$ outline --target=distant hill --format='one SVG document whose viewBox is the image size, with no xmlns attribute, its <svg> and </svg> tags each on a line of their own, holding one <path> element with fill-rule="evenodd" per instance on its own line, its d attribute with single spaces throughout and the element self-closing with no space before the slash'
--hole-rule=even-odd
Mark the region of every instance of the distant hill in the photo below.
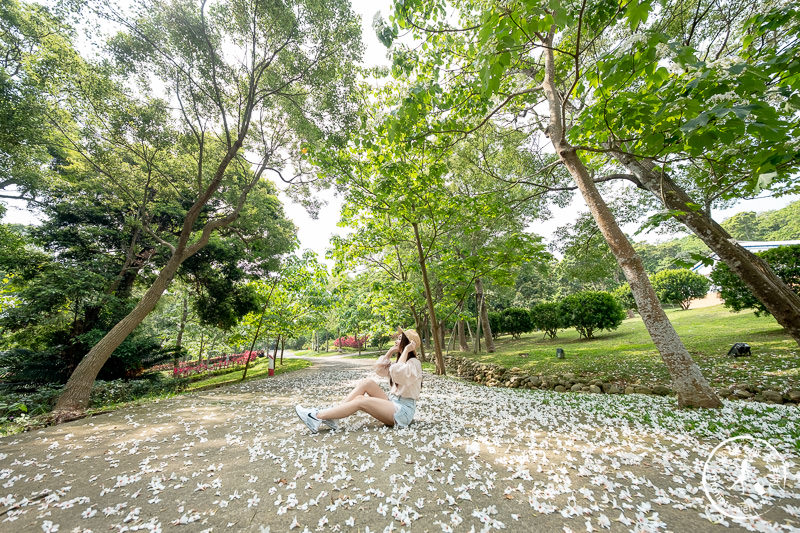
<svg viewBox="0 0 800 533">
<path fill-rule="evenodd" d="M 800 201 L 796 201 L 779 210 L 767 211 L 758 214 L 754 212 L 745 212 L 739 213 L 720 223 L 735 239 L 742 241 L 800 240 Z M 709 250 L 694 234 L 659 244 L 635 243 L 634 246 L 641 257 L 648 272 L 654 273 L 664 269 L 684 266 L 683 263 L 694 263 L 691 253 L 708 254 Z"/>
</svg>

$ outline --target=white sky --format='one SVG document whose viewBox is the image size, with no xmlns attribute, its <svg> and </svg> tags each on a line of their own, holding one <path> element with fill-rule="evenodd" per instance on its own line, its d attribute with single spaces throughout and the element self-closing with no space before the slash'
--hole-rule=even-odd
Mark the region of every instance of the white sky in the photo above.
<svg viewBox="0 0 800 533">
<path fill-rule="evenodd" d="M 344 233 L 345 229 L 337 227 L 342 199 L 334 197 L 332 193 L 323 193 L 323 197 L 328 203 L 321 209 L 317 220 L 312 220 L 303 208 L 281 194 L 287 216 L 297 225 L 301 249 L 312 249 L 323 260 L 332 235 Z M 377 39 L 372 28 L 372 22 L 376 13 L 380 11 L 385 18 L 390 11 L 391 0 L 351 0 L 353 10 L 362 17 L 362 33 L 365 46 L 364 66 L 388 65 L 387 50 Z M 530 229 L 549 240 L 556 228 L 572 222 L 579 212 L 587 210 L 580 194 L 576 194 L 572 204 L 564 208 L 555 207 L 551 209 L 553 216 L 550 220 L 535 225 Z M 742 211 L 763 211 L 781 208 L 792 201 L 797 200 L 798 196 L 778 198 L 765 198 L 739 202 L 734 208 L 714 212 L 714 218 L 720 221 Z M 36 214 L 27 210 L 23 202 L 3 201 L 9 207 L 3 222 L 28 224 L 36 223 Z M 651 234 L 637 236 L 637 240 L 660 241 L 667 240 L 667 236 Z M 636 230 L 636 226 L 624 228 L 629 234 Z"/>
</svg>

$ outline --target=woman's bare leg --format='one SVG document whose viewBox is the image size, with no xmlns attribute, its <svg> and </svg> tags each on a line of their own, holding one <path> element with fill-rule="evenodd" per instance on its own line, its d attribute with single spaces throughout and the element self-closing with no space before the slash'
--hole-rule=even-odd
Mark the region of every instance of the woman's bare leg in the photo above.
<svg viewBox="0 0 800 533">
<path fill-rule="evenodd" d="M 395 404 L 387 399 L 383 399 L 362 395 L 354 399 L 333 407 L 317 412 L 315 417 L 322 420 L 339 419 L 344 418 L 353 414 L 358 411 L 363 411 L 389 426 L 393 426 L 394 422 Z"/>
<path fill-rule="evenodd" d="M 389 400 L 386 394 L 377 382 L 369 378 L 364 378 L 357 385 L 348 395 L 343 402 L 349 402 L 360 396 L 364 396 L 366 394 L 371 397 Z"/>
</svg>

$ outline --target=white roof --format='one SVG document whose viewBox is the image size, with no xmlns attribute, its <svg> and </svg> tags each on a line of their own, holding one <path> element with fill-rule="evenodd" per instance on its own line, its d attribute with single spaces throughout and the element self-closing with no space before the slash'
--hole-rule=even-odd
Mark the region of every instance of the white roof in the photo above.
<svg viewBox="0 0 800 533">
<path fill-rule="evenodd" d="M 736 241 L 741 246 L 749 251 L 754 253 L 783 246 L 794 245 L 800 244 L 800 240 L 786 240 L 784 241 Z M 706 276 L 710 275 L 713 265 L 706 265 L 701 261 L 694 265 L 691 270 L 695 272 Z M 715 265 L 719 259 L 716 253 L 712 253 L 710 257 L 713 261 Z"/>
</svg>

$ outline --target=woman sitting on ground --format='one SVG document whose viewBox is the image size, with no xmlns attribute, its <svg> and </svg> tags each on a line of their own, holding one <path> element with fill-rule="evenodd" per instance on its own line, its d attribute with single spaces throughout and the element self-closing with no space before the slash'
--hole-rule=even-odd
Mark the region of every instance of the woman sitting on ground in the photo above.
<svg viewBox="0 0 800 533">
<path fill-rule="evenodd" d="M 413 418 L 422 383 L 422 367 L 416 356 L 416 352 L 421 340 L 415 331 L 399 329 L 395 345 L 379 358 L 375 366 L 376 373 L 383 377 L 389 377 L 390 391 L 388 396 L 375 380 L 368 378 L 361 380 L 340 405 L 321 410 L 305 408 L 297 405 L 295 409 L 299 417 L 313 433 L 317 432 L 323 423 L 331 429 L 337 429 L 337 420 L 351 415 L 358 411 L 363 411 L 391 427 L 407 427 Z M 397 355 L 396 361 L 392 363 L 389 356 Z"/>
</svg>

